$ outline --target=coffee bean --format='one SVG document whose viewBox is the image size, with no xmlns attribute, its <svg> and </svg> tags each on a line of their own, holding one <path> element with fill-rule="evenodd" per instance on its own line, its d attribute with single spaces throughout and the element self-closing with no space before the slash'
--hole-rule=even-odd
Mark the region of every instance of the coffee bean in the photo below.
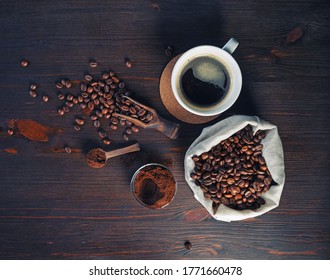
<svg viewBox="0 0 330 280">
<path fill-rule="evenodd" d="M 74 124 L 73 126 L 76 131 L 80 131 L 81 130 L 81 126 L 77 124 Z"/>
<path fill-rule="evenodd" d="M 104 130 L 103 129 L 99 129 L 98 132 L 99 137 L 102 139 L 106 137 L 107 136 Z"/>
<path fill-rule="evenodd" d="M 58 114 L 60 115 L 64 115 L 64 113 L 65 113 L 63 109 L 58 109 Z"/>
<path fill-rule="evenodd" d="M 78 102 L 80 103 L 84 102 L 84 98 L 80 95 L 78 97 Z"/>
<path fill-rule="evenodd" d="M 72 94 L 68 94 L 67 93 L 66 98 L 68 101 L 72 101 L 74 97 Z"/>
<path fill-rule="evenodd" d="M 257 203 L 260 205 L 264 205 L 265 204 L 265 200 L 263 198 L 259 197 L 257 200 Z"/>
<path fill-rule="evenodd" d="M 230 178 L 227 179 L 227 183 L 231 185 L 235 183 L 235 179 L 234 179 L 230 177 Z"/>
<path fill-rule="evenodd" d="M 111 75 L 107 72 L 103 72 L 102 77 L 103 80 L 105 80 L 109 78 L 110 76 Z"/>
<path fill-rule="evenodd" d="M 123 135 L 123 139 L 127 141 L 129 140 L 129 136 L 125 133 Z"/>
<path fill-rule="evenodd" d="M 91 101 L 89 101 L 87 105 L 90 110 L 93 110 L 95 106 L 95 104 Z"/>
<path fill-rule="evenodd" d="M 10 128 L 7 129 L 7 133 L 10 137 L 11 136 L 14 134 L 14 130 Z"/>
<path fill-rule="evenodd" d="M 70 154 L 72 151 L 72 149 L 67 145 L 65 145 L 64 148 L 65 152 Z"/>
<path fill-rule="evenodd" d="M 98 84 L 93 86 L 93 90 L 96 92 L 99 92 L 100 90 L 100 86 Z"/>
<path fill-rule="evenodd" d="M 266 177 L 264 180 L 264 184 L 266 185 L 270 185 L 272 182 L 272 178 L 270 177 Z"/>
<path fill-rule="evenodd" d="M 91 66 L 89 67 L 95 68 L 99 65 L 98 64 L 95 60 L 90 60 L 89 65 Z"/>
<path fill-rule="evenodd" d="M 60 89 L 63 88 L 63 84 L 60 82 L 58 82 L 54 85 L 56 85 L 56 87 Z"/>
<path fill-rule="evenodd" d="M 132 129 L 129 127 L 127 127 L 125 131 L 125 133 L 129 135 L 132 134 Z"/>
<path fill-rule="evenodd" d="M 118 78 L 119 77 L 113 76 L 112 79 L 117 85 L 120 81 Z"/>
<path fill-rule="evenodd" d="M 114 124 L 111 124 L 110 126 L 111 130 L 117 130 L 118 128 L 118 126 Z"/>
<path fill-rule="evenodd" d="M 80 88 L 81 92 L 85 92 L 87 89 L 87 87 L 85 83 L 83 81 L 80 85 Z"/>
<path fill-rule="evenodd" d="M 80 125 L 84 125 L 85 121 L 84 119 L 79 117 L 80 118 L 75 118 L 75 122 L 79 125 L 82 126 Z"/>
<path fill-rule="evenodd" d="M 153 114 L 150 112 L 148 112 L 146 116 L 146 121 L 149 122 L 153 119 Z"/>
<path fill-rule="evenodd" d="M 37 88 L 37 84 L 36 83 L 32 83 L 30 86 L 31 91 L 32 90 L 36 90 Z"/>
<path fill-rule="evenodd" d="M 98 118 L 95 114 L 91 114 L 93 115 L 90 115 L 90 119 L 93 121 L 97 120 Z"/>
<path fill-rule="evenodd" d="M 74 106 L 73 102 L 67 101 L 65 102 L 66 106 L 69 106 L 67 107 L 72 108 Z"/>
<path fill-rule="evenodd" d="M 137 113 L 137 116 L 140 117 L 141 117 L 146 114 L 146 110 L 144 108 L 140 108 Z"/>
<path fill-rule="evenodd" d="M 190 176 L 192 179 L 196 180 L 200 178 L 200 176 L 195 173 L 191 173 Z"/>
<path fill-rule="evenodd" d="M 129 111 L 131 115 L 135 115 L 137 113 L 137 109 L 133 106 L 130 106 L 129 109 Z"/>
<path fill-rule="evenodd" d="M 139 128 L 135 125 L 131 125 L 133 126 L 131 128 L 134 133 L 135 133 L 139 132 Z"/>
<path fill-rule="evenodd" d="M 23 59 L 20 64 L 22 68 L 23 67 L 24 68 L 28 66 L 29 65 L 29 61 L 27 59 Z"/>
<path fill-rule="evenodd" d="M 71 110 L 70 109 L 66 104 L 64 107 L 63 105 L 63 111 L 67 113 Z"/>
<path fill-rule="evenodd" d="M 106 137 L 103 139 L 103 143 L 106 145 L 110 145 L 111 143 L 110 139 Z"/>
<path fill-rule="evenodd" d="M 95 114 L 98 116 L 96 117 L 102 118 L 103 116 L 102 112 L 101 111 L 97 109 L 95 112 Z"/>
<path fill-rule="evenodd" d="M 107 108 L 103 108 L 101 112 L 104 116 L 105 115 L 107 114 L 109 110 Z"/>
<path fill-rule="evenodd" d="M 48 102 L 49 100 L 49 96 L 47 95 L 43 95 L 42 98 L 44 102 Z"/>
<path fill-rule="evenodd" d="M 107 85 L 111 85 L 113 82 L 114 81 L 110 78 L 109 78 L 105 80 L 105 82 Z"/>
<path fill-rule="evenodd" d="M 101 124 L 99 120 L 95 120 L 93 123 L 93 124 L 96 128 L 100 127 Z"/>
<path fill-rule="evenodd" d="M 128 58 L 125 60 L 125 64 L 127 68 L 131 68 L 133 66 L 133 62 L 129 59 Z"/>
<path fill-rule="evenodd" d="M 89 82 L 93 80 L 93 77 L 91 75 L 87 74 L 84 76 L 84 79 Z"/>
<path fill-rule="evenodd" d="M 192 249 L 192 245 L 191 242 L 187 241 L 184 243 L 184 245 L 187 250 L 191 250 Z"/>
<path fill-rule="evenodd" d="M 35 90 L 30 90 L 29 92 L 30 96 L 34 98 L 37 97 L 38 94 L 37 93 Z"/>
<path fill-rule="evenodd" d="M 229 205 L 229 201 L 228 198 L 224 197 L 221 197 L 220 200 L 221 203 L 225 205 Z"/>
<path fill-rule="evenodd" d="M 67 88 L 71 88 L 72 84 L 71 81 L 67 80 L 65 82 L 65 87 Z"/>
<path fill-rule="evenodd" d="M 174 47 L 172 46 L 168 46 L 165 50 L 165 52 L 166 56 L 171 57 L 173 56 Z"/>
<path fill-rule="evenodd" d="M 119 122 L 119 123 L 121 126 L 125 126 L 126 125 L 126 121 L 124 119 L 120 119 Z"/>
</svg>

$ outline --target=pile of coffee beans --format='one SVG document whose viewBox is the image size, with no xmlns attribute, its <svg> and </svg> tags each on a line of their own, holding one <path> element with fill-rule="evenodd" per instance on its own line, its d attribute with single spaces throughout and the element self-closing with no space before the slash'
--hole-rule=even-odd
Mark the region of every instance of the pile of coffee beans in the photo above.
<svg viewBox="0 0 330 280">
<path fill-rule="evenodd" d="M 223 140 L 209 151 L 192 157 L 195 164 L 194 172 L 190 174 L 191 178 L 195 180 L 195 184 L 201 188 L 205 197 L 211 199 L 215 207 L 221 204 L 225 205 L 234 209 L 241 210 L 249 209 L 254 210 L 265 204 L 265 200 L 260 196 L 270 188 L 273 182 L 271 175 L 266 165 L 265 159 L 262 155 L 263 144 L 260 143 L 266 136 L 265 131 L 258 130 L 254 135 L 251 125 L 248 125 L 227 139 Z"/>
<path fill-rule="evenodd" d="M 112 130 L 118 130 L 118 126 L 127 126 L 123 135 L 124 140 L 129 140 L 130 134 L 139 132 L 139 127 L 129 121 L 112 115 L 116 113 L 132 117 L 145 123 L 149 123 L 154 117 L 153 113 L 148 111 L 134 102 L 124 97 L 131 96 L 131 92 L 127 90 L 123 81 L 121 81 L 113 71 L 106 71 L 98 78 L 86 73 L 83 80 L 80 84 L 80 93 L 76 95 L 69 93 L 58 92 L 57 96 L 63 103 L 58 109 L 58 114 L 63 115 L 69 112 L 75 105 L 80 106 L 84 115 L 91 120 L 93 124 L 97 129 L 98 135 L 102 140 L 104 144 L 108 145 L 112 142 L 108 137 L 105 129 L 101 127 L 104 123 L 103 119 L 110 119 L 106 125 Z M 63 79 L 55 84 L 58 89 L 69 89 L 72 85 L 72 81 Z M 85 117 L 76 117 L 73 126 L 75 130 L 79 131 L 85 123 Z"/>
</svg>

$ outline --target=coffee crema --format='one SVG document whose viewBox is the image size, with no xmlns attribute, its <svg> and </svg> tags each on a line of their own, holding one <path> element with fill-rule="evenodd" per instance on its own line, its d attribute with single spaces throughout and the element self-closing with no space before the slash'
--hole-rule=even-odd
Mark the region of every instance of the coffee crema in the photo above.
<svg viewBox="0 0 330 280">
<path fill-rule="evenodd" d="M 219 61 L 211 57 L 207 56 L 200 56 L 190 61 L 183 72 L 180 83 L 181 89 L 185 97 L 191 102 L 197 105 L 202 106 L 211 106 L 217 103 L 222 100 L 225 96 L 228 90 L 229 84 L 230 86 L 229 76 L 225 69 L 225 66 Z"/>
</svg>

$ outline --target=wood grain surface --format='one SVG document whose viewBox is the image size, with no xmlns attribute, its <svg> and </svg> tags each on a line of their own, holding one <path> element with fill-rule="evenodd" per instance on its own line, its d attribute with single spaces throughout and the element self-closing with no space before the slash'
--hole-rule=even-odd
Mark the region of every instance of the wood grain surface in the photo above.
<svg viewBox="0 0 330 280">
<path fill-rule="evenodd" d="M 127 1 L 57 1 L 1 1 L 0 18 L 1 31 L 0 60 L 0 259 L 329 259 L 330 255 L 330 171 L 330 123 L 328 119 L 330 104 L 330 72 L 329 1 L 240 1 L 236 0 L 214 1 Z M 140 101 L 156 109 L 161 116 L 171 120 L 175 120 L 164 107 L 159 96 L 159 79 L 163 69 L 169 60 L 164 51 L 167 46 L 174 46 L 174 56 L 202 43 L 223 46 L 232 35 L 241 43 L 233 55 L 241 67 L 243 78 L 243 90 L 235 105 L 214 121 L 201 125 L 181 124 L 181 133 L 178 139 L 170 140 L 160 133 L 146 130 L 134 135 L 128 143 L 123 140 L 120 131 L 112 134 L 113 143 L 107 148 L 115 149 L 139 141 L 142 152 L 110 159 L 106 167 L 92 170 L 86 163 L 85 154 L 90 148 L 99 147 L 106 148 L 98 139 L 95 129 L 88 122 L 79 133 L 72 129 L 73 118 L 79 111 L 74 111 L 62 117 L 58 116 L 55 81 L 68 77 L 77 84 L 86 72 L 99 74 L 104 70 L 113 69 Z M 286 182 L 279 207 L 262 216 L 244 221 L 227 223 L 214 220 L 194 197 L 184 178 L 183 160 L 185 152 L 204 127 L 235 114 L 256 115 L 278 126 L 285 152 Z M 148 162 L 160 162 L 172 168 L 178 183 L 177 193 L 172 203 L 162 210 L 145 209 L 134 199 L 129 186 L 131 178 L 137 168 Z M 63 131 L 52 136 L 47 143 L 33 142 L 21 136 L 7 136 L 7 122 L 11 119 L 32 119 L 45 125 L 59 128 Z M 42 102 L 41 97 L 31 98 L 28 92 L 32 80 L 39 85 L 38 92 L 48 94 L 51 100 L 47 103 Z M 69 154 L 57 149 L 69 144 L 74 153 Z M 91 57 L 99 63 L 99 67 L 91 69 L 88 64 Z M 31 64 L 23 69 L 19 63 L 25 57 Z M 133 61 L 133 68 L 124 67 L 127 56 Z M 192 243 L 192 250 L 187 250 L 184 246 L 186 239 Z M 79 92 L 77 86 L 68 91 Z"/>
</svg>

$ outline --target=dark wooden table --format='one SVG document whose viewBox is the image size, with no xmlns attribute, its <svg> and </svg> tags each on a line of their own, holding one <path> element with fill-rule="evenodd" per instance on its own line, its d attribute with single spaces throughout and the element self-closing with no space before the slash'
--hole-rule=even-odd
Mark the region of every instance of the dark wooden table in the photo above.
<svg viewBox="0 0 330 280">
<path fill-rule="evenodd" d="M 1 91 L 0 118 L 1 123 L 0 154 L 0 259 L 330 259 L 330 178 L 329 173 L 330 123 L 327 118 L 330 106 L 330 48 L 329 25 L 330 6 L 328 1 L 156 1 L 1 1 L 0 86 Z M 170 59 L 164 52 L 166 46 L 174 46 L 174 56 L 198 45 L 207 44 L 222 46 L 232 35 L 241 43 L 234 55 L 241 67 L 244 85 L 240 97 L 234 106 L 216 120 L 204 125 L 182 124 L 180 139 L 170 140 L 158 133 L 146 130 L 134 135 L 129 143 L 139 142 L 143 151 L 138 154 L 113 159 L 104 169 L 95 170 L 86 165 L 84 157 L 89 147 L 102 146 L 90 122 L 79 132 L 73 131 L 72 122 L 78 110 L 61 117 L 55 112 L 59 102 L 56 98 L 55 81 L 66 78 L 76 81 L 81 80 L 86 71 L 97 74 L 106 69 L 114 69 L 141 101 L 153 107 L 164 117 L 174 120 L 164 107 L 159 96 L 159 79 L 164 67 Z M 234 114 L 256 115 L 278 126 L 285 152 L 286 182 L 279 207 L 260 217 L 239 222 L 226 223 L 214 220 L 195 199 L 184 178 L 183 160 L 186 150 L 205 127 Z M 129 188 L 131 176 L 140 165 L 152 161 L 162 162 L 173 168 L 178 184 L 176 197 L 168 207 L 160 211 L 146 209 L 137 203 Z M 11 119 L 32 119 L 45 125 L 61 128 L 63 133 L 53 135 L 47 143 L 33 142 L 21 136 L 7 136 L 7 122 Z M 33 81 L 39 84 L 39 94 L 46 93 L 52 98 L 48 103 L 43 103 L 40 96 L 34 99 L 28 95 L 29 85 Z M 117 148 L 126 145 L 119 131 L 112 134 L 113 143 L 108 148 Z M 76 153 L 55 153 L 54 149 L 69 144 Z M 87 63 L 91 57 L 100 64 L 92 70 Z M 19 63 L 23 57 L 30 61 L 28 68 L 22 68 Z M 125 67 L 124 60 L 128 56 L 134 63 L 132 68 Z M 192 244 L 192 250 L 186 250 L 183 243 L 188 239 Z M 78 93 L 78 87 L 72 87 L 72 93 Z"/>
</svg>

